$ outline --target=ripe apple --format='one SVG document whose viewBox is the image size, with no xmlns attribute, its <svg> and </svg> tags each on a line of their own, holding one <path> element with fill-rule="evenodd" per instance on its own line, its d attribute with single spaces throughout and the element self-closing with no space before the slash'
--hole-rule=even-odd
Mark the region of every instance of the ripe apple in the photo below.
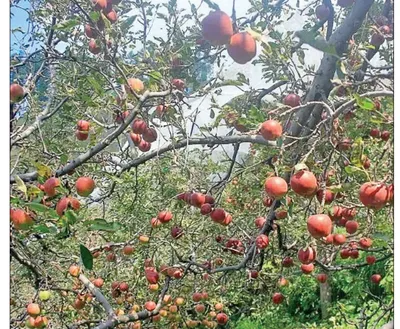
<svg viewBox="0 0 400 329">
<path fill-rule="evenodd" d="M 366 258 L 366 262 L 370 265 L 374 264 L 376 261 L 376 257 L 372 255 L 368 255 Z"/>
<path fill-rule="evenodd" d="M 290 267 L 294 265 L 294 262 L 292 258 L 290 257 L 285 257 L 282 261 L 282 266 L 285 267 Z"/>
<path fill-rule="evenodd" d="M 118 19 L 117 13 L 113 10 L 111 10 L 107 12 L 106 16 L 108 20 L 109 20 L 111 24 L 114 24 Z"/>
<path fill-rule="evenodd" d="M 324 21 L 328 19 L 330 12 L 330 8 L 323 4 L 316 6 L 315 12 L 317 19 L 321 21 Z"/>
<path fill-rule="evenodd" d="M 221 208 L 215 208 L 210 214 L 211 219 L 215 222 L 220 223 L 224 220 L 226 216 L 226 212 Z"/>
<path fill-rule="evenodd" d="M 205 308 L 204 304 L 200 304 L 202 303 L 198 304 L 195 306 L 195 311 L 198 313 L 203 313 L 205 312 Z"/>
<path fill-rule="evenodd" d="M 38 304 L 34 303 L 29 303 L 31 304 L 28 304 L 26 309 L 28 314 L 32 316 L 36 316 L 40 314 L 41 310 Z"/>
<path fill-rule="evenodd" d="M 366 182 L 360 187 L 359 194 L 359 199 L 366 207 L 378 210 L 384 207 L 388 201 L 390 195 L 388 187 L 386 184 L 377 182 Z"/>
<path fill-rule="evenodd" d="M 344 250 L 343 248 L 340 252 L 340 255 L 342 259 L 346 259 L 350 257 L 351 254 L 350 249 L 346 248 Z"/>
<path fill-rule="evenodd" d="M 205 203 L 201 206 L 200 211 L 200 213 L 203 215 L 207 215 L 211 213 L 212 209 L 212 207 L 209 203 Z"/>
<path fill-rule="evenodd" d="M 384 43 L 385 39 L 384 35 L 378 32 L 375 32 L 371 37 L 370 44 L 376 47 L 378 47 L 382 45 Z"/>
<path fill-rule="evenodd" d="M 157 218 L 161 223 L 166 223 L 173 219 L 173 214 L 169 211 L 161 211 L 160 213 L 159 211 Z"/>
<path fill-rule="evenodd" d="M 69 208 L 73 209 L 74 210 L 78 210 L 80 207 L 80 202 L 76 199 L 72 197 L 68 196 L 66 197 L 62 197 L 58 202 L 56 206 L 56 211 L 59 216 L 62 217 L 65 211 Z"/>
<path fill-rule="evenodd" d="M 185 88 L 185 82 L 183 80 L 179 79 L 172 79 L 171 84 L 177 89 L 181 91 L 183 91 Z"/>
<path fill-rule="evenodd" d="M 333 239 L 333 244 L 337 246 L 339 245 L 343 245 L 346 241 L 346 236 L 342 234 L 334 234 Z"/>
<path fill-rule="evenodd" d="M 155 302 L 151 301 L 147 301 L 144 305 L 145 309 L 150 312 L 152 312 L 156 307 L 157 306 Z"/>
<path fill-rule="evenodd" d="M 301 269 L 304 274 L 309 274 L 314 270 L 314 266 L 311 262 L 310 264 L 303 264 L 301 265 Z"/>
<path fill-rule="evenodd" d="M 250 270 L 249 273 L 249 278 L 253 279 L 257 279 L 259 275 L 259 272 L 256 270 Z"/>
<path fill-rule="evenodd" d="M 353 220 L 348 220 L 350 221 L 347 221 L 345 225 L 347 233 L 352 234 L 354 234 L 357 230 L 359 226 L 358 222 Z"/>
<path fill-rule="evenodd" d="M 286 182 L 283 178 L 274 176 L 266 179 L 264 186 L 265 191 L 269 196 L 273 198 L 278 199 L 282 198 L 287 192 L 288 190 L 288 186 Z"/>
<path fill-rule="evenodd" d="M 76 265 L 71 265 L 69 268 L 69 272 L 71 276 L 76 277 L 78 277 L 80 273 L 80 267 Z"/>
<path fill-rule="evenodd" d="M 179 226 L 175 226 L 171 228 L 171 234 L 172 238 L 177 239 L 178 239 L 183 236 L 184 233 L 182 228 L 178 227 Z"/>
<path fill-rule="evenodd" d="M 141 93 L 144 89 L 144 85 L 142 81 L 140 79 L 134 78 L 129 78 L 128 80 L 127 78 L 128 86 L 127 84 L 126 89 L 129 93 L 133 93 L 130 91 L 132 90 L 137 93 Z M 145 131 L 143 131 L 139 133 L 143 133 Z M 135 132 L 135 131 L 133 132 L 138 133 L 140 132 Z"/>
<path fill-rule="evenodd" d="M 317 191 L 317 180 L 313 173 L 309 171 L 305 170 L 300 170 L 291 177 L 290 181 L 290 185 L 293 191 L 298 195 L 308 197 L 314 195 Z"/>
<path fill-rule="evenodd" d="M 284 219 L 287 217 L 288 212 L 285 210 L 279 210 L 275 212 L 275 217 L 277 220 Z"/>
<path fill-rule="evenodd" d="M 282 303 L 284 299 L 284 297 L 282 293 L 276 292 L 278 293 L 274 293 L 272 297 L 272 300 L 274 304 L 278 304 L 277 305 Z"/>
<path fill-rule="evenodd" d="M 180 297 L 177 297 L 175 300 L 175 304 L 179 306 L 185 305 L 184 304 L 185 302 L 184 298 Z"/>
<path fill-rule="evenodd" d="M 314 248 L 310 247 L 306 247 L 305 249 L 299 249 L 298 252 L 298 257 L 299 261 L 303 264 L 309 264 L 313 262 L 316 258 L 316 252 Z"/>
<path fill-rule="evenodd" d="M 325 203 L 326 205 L 330 204 L 334 201 L 335 197 L 335 195 L 331 190 L 327 189 L 325 191 Z M 321 203 L 322 203 L 324 191 L 323 189 L 319 189 L 317 192 L 316 197 L 317 195 L 317 200 Z"/>
<path fill-rule="evenodd" d="M 110 262 L 112 262 L 116 261 L 116 255 L 112 252 L 110 253 L 108 253 L 106 257 L 106 260 Z"/>
<path fill-rule="evenodd" d="M 390 132 L 388 131 L 384 131 L 380 134 L 382 135 L 380 136 L 383 141 L 388 141 L 390 137 Z"/>
<path fill-rule="evenodd" d="M 158 137 L 156 130 L 153 128 L 147 128 L 142 135 L 143 140 L 144 140 L 149 143 L 151 143 L 157 140 L 157 135 Z"/>
<path fill-rule="evenodd" d="M 19 230 L 23 230 L 28 229 L 34 224 L 33 220 L 26 212 L 21 209 L 10 209 L 10 218 L 14 225 L 15 229 Z"/>
<path fill-rule="evenodd" d="M 267 120 L 262 124 L 260 128 L 260 132 L 264 139 L 268 140 L 269 141 L 274 141 L 282 135 L 283 130 L 282 126 L 279 121 L 273 120 Z"/>
<path fill-rule="evenodd" d="M 97 288 L 101 288 L 103 286 L 104 282 L 105 281 L 101 278 L 98 278 L 92 281 L 93 285 L 97 287 Z"/>
<path fill-rule="evenodd" d="M 380 274 L 373 274 L 371 277 L 371 282 L 375 284 L 379 284 L 379 282 L 380 282 L 382 278 Z"/>
<path fill-rule="evenodd" d="M 269 240 L 267 235 L 262 234 L 258 236 L 255 241 L 257 248 L 261 249 L 265 249 L 269 244 Z"/>
<path fill-rule="evenodd" d="M 346 138 L 338 142 L 337 147 L 339 150 L 343 151 L 350 150 L 352 145 L 352 140 L 348 138 Z"/>
<path fill-rule="evenodd" d="M 362 248 L 367 249 L 372 246 L 373 241 L 371 239 L 364 237 L 359 240 L 359 244 Z"/>
<path fill-rule="evenodd" d="M 138 146 L 139 150 L 142 152 L 147 152 L 151 149 L 151 145 L 150 143 L 145 141 L 142 139 Z"/>
<path fill-rule="evenodd" d="M 119 289 L 120 291 L 124 291 L 125 292 L 129 290 L 129 285 L 125 282 L 121 282 L 119 285 Z"/>
<path fill-rule="evenodd" d="M 282 277 L 281 277 L 278 282 L 278 285 L 281 287 L 288 286 L 289 284 L 288 280 L 286 278 Z"/>
<path fill-rule="evenodd" d="M 131 125 L 131 130 L 132 128 L 133 133 L 138 134 L 144 134 L 148 127 L 146 123 L 143 119 L 138 118 L 134 119 L 134 120 Z"/>
<path fill-rule="evenodd" d="M 60 181 L 58 178 L 52 177 L 48 179 L 47 179 L 43 185 L 44 187 L 44 192 L 50 197 L 54 197 L 57 193 L 57 192 L 56 188 L 60 186 Z"/>
<path fill-rule="evenodd" d="M 25 95 L 24 88 L 18 84 L 15 83 L 10 86 L 10 99 L 12 103 L 16 103 L 21 101 Z"/>
<path fill-rule="evenodd" d="M 351 249 L 350 252 L 350 257 L 354 259 L 357 259 L 359 257 L 359 253 L 358 249 Z"/>
<path fill-rule="evenodd" d="M 217 314 L 216 319 L 217 323 L 221 325 L 225 325 L 228 322 L 229 318 L 225 313 L 222 312 Z"/>
<path fill-rule="evenodd" d="M 139 238 L 139 242 L 143 244 L 145 244 L 149 242 L 149 237 L 144 235 L 140 235 Z"/>
<path fill-rule="evenodd" d="M 159 279 L 159 275 L 156 270 L 153 270 L 149 268 L 146 268 L 145 271 L 145 275 L 147 280 L 150 284 L 154 284 L 158 283 Z"/>
<path fill-rule="evenodd" d="M 150 221 L 151 226 L 154 228 L 158 227 L 162 225 L 162 222 L 160 221 L 156 218 L 152 218 Z"/>
<path fill-rule="evenodd" d="M 190 199 L 190 204 L 196 207 L 201 208 L 202 205 L 205 204 L 205 195 L 201 193 L 192 193 Z"/>
<path fill-rule="evenodd" d="M 131 255 L 134 251 L 134 247 L 130 245 L 125 245 L 123 249 L 123 254 L 126 255 Z"/>
<path fill-rule="evenodd" d="M 315 238 L 320 238 L 328 236 L 331 233 L 332 229 L 332 222 L 329 216 L 328 216 L 324 214 L 316 214 L 318 215 L 313 215 L 308 218 L 307 223 L 307 228 L 311 236 Z"/>
<path fill-rule="evenodd" d="M 284 98 L 283 103 L 286 105 L 292 107 L 296 107 L 300 105 L 300 103 L 301 99 L 299 95 L 295 94 L 289 94 Z M 319 5 L 317 8 L 320 7 Z"/>
<path fill-rule="evenodd" d="M 321 273 L 317 275 L 316 278 L 320 283 L 324 283 L 326 282 L 328 278 L 327 274 L 323 273 Z"/>
<path fill-rule="evenodd" d="M 333 242 L 333 234 L 330 234 L 324 238 L 323 241 L 325 244 L 332 244 Z"/>
<path fill-rule="evenodd" d="M 381 133 L 379 129 L 378 128 L 374 128 L 370 130 L 370 136 L 374 138 L 379 138 Z"/>
<path fill-rule="evenodd" d="M 91 39 L 89 43 L 89 50 L 92 54 L 96 55 L 100 53 L 101 51 L 101 47 L 95 39 Z"/>
<path fill-rule="evenodd" d="M 139 146 L 142 140 L 142 139 L 141 135 L 133 133 L 134 132 L 130 132 L 129 135 L 132 141 L 135 146 Z"/>
<path fill-rule="evenodd" d="M 88 197 L 93 191 L 95 187 L 95 183 L 93 179 L 89 177 L 80 177 L 76 182 L 76 188 L 78 195 L 82 196 L 83 197 Z"/>
<path fill-rule="evenodd" d="M 257 217 L 254 222 L 256 227 L 259 229 L 261 229 L 264 225 L 266 221 L 267 220 L 263 217 Z"/>
</svg>

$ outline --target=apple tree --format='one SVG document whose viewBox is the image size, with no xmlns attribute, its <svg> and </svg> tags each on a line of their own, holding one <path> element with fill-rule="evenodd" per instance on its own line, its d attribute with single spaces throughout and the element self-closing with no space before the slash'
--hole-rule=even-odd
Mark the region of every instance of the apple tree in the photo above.
<svg viewBox="0 0 400 329">
<path fill-rule="evenodd" d="M 11 58 L 10 113 L 10 244 L 11 264 L 10 315 L 12 328 L 269 328 L 393 328 L 393 197 L 393 0 L 258 1 L 240 2 L 233 1 L 55 0 L 11 1 L 11 7 L 15 20 L 19 9 L 29 12 L 28 29 L 18 29 L 12 47 L 22 50 Z"/>
</svg>

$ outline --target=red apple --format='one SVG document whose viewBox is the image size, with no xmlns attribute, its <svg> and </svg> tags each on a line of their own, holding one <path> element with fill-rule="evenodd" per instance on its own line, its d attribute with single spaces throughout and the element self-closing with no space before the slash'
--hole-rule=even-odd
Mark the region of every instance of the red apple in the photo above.
<svg viewBox="0 0 400 329">
<path fill-rule="evenodd" d="M 274 304 L 278 304 L 277 305 L 282 303 L 284 299 L 284 297 L 282 293 L 274 293 L 272 297 L 272 300 Z"/>
<path fill-rule="evenodd" d="M 292 107 L 296 107 L 300 105 L 301 97 L 296 94 L 289 94 L 284 98 L 283 103 L 286 105 Z M 319 5 L 317 8 L 317 10 L 319 6 L 320 7 Z"/>
<path fill-rule="evenodd" d="M 83 197 L 88 197 L 93 191 L 95 187 L 95 183 L 92 178 L 88 177 L 80 177 L 76 182 L 76 188 L 78 195 L 82 196 Z"/>
<path fill-rule="evenodd" d="M 329 216 L 322 214 L 316 214 L 318 215 L 313 215 L 308 218 L 307 223 L 307 227 L 310 234 L 312 236 L 315 238 L 320 238 L 328 236 L 331 233 L 332 229 L 332 222 Z"/>
</svg>

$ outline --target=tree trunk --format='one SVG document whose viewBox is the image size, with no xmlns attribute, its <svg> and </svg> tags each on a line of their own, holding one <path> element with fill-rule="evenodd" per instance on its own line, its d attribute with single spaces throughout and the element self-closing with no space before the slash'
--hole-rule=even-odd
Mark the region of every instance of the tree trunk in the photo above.
<svg viewBox="0 0 400 329">
<path fill-rule="evenodd" d="M 328 280 L 327 282 L 323 283 L 320 284 L 320 298 L 321 318 L 325 319 L 329 317 L 328 309 L 331 303 L 331 288 Z"/>
</svg>

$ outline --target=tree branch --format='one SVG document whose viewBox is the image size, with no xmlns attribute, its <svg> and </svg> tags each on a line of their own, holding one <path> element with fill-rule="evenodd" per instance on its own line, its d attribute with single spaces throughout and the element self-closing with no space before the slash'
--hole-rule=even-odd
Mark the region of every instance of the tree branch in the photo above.
<svg viewBox="0 0 400 329">
<path fill-rule="evenodd" d="M 334 45 L 338 54 L 342 54 L 344 52 L 346 44 L 351 37 L 361 26 L 374 0 L 366 0 L 364 1 L 356 1 L 350 13 L 332 35 L 327 45 Z M 328 95 L 333 87 L 331 80 L 333 79 L 336 69 L 337 56 L 331 54 L 325 53 L 310 89 L 305 100 L 306 102 L 319 100 Z M 293 136 L 299 136 L 301 131 L 310 117 L 310 116 L 315 106 L 310 106 L 295 113 L 295 117 L 291 126 L 289 134 Z M 309 127 L 312 131 L 318 121 L 313 121 L 313 125 Z M 316 113 L 315 117 L 320 117 L 320 113 Z M 323 111 L 319 108 L 319 112 Z"/>
<path fill-rule="evenodd" d="M 233 136 L 211 137 L 197 138 L 195 137 L 181 140 L 177 142 L 172 143 L 152 152 L 143 155 L 125 164 L 121 164 L 123 170 L 127 170 L 133 167 L 136 167 L 142 164 L 151 159 L 169 151 L 176 149 L 183 148 L 189 145 L 210 145 L 208 146 L 216 145 L 242 143 L 251 143 L 267 145 L 275 145 L 275 142 L 270 142 L 266 140 L 261 136 L 255 135 L 235 135 Z"/>
<path fill-rule="evenodd" d="M 171 90 L 167 90 L 162 92 L 152 92 L 146 91 L 139 99 L 138 103 L 134 109 L 125 120 L 123 124 L 122 124 L 110 134 L 101 141 L 86 152 L 80 155 L 65 166 L 55 172 L 55 176 L 58 177 L 65 175 L 79 166 L 86 162 L 94 156 L 100 152 L 108 146 L 126 129 L 136 116 L 143 105 L 148 99 L 156 97 L 163 97 L 169 94 Z M 37 179 L 38 175 L 37 171 L 29 173 L 17 175 L 24 181 L 31 181 Z M 11 183 L 15 183 L 15 177 L 11 175 L 10 180 Z"/>
<path fill-rule="evenodd" d="M 97 301 L 102 305 L 106 312 L 109 317 L 109 318 L 115 316 L 114 310 L 108 301 L 104 296 L 99 289 L 95 287 L 93 283 L 89 281 L 89 279 L 83 274 L 79 274 L 79 279 L 90 292 L 95 296 Z"/>
</svg>

